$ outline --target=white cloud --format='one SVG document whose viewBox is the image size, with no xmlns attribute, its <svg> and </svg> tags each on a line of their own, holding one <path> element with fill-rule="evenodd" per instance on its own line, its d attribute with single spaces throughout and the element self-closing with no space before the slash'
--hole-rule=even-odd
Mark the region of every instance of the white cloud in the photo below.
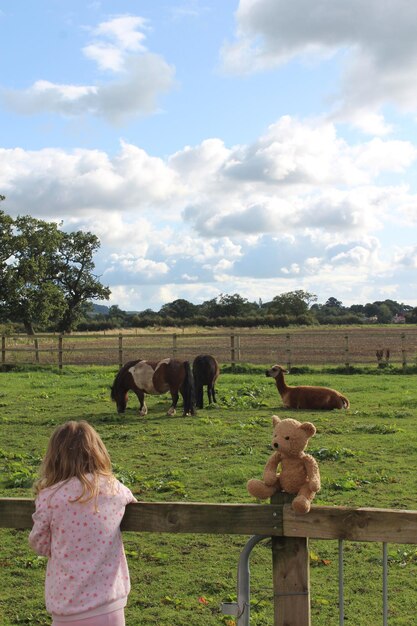
<svg viewBox="0 0 417 626">
<path fill-rule="evenodd" d="M 225 147 L 224 142 L 216 138 L 211 138 L 203 141 L 197 146 L 192 147 L 188 146 L 170 156 L 168 160 L 169 165 L 180 175 L 182 180 L 187 184 L 194 193 L 202 190 L 204 191 L 211 182 L 215 183 L 221 173 L 222 169 L 230 158 L 231 150 Z"/>
<path fill-rule="evenodd" d="M 98 36 L 102 35 L 114 40 L 116 45 L 122 50 L 139 51 L 144 51 L 145 47 L 142 42 L 144 41 L 145 37 L 144 33 L 137 31 L 141 28 L 144 29 L 147 23 L 145 19 L 139 16 L 123 15 L 101 23 L 91 31 L 93 36 Z"/>
<path fill-rule="evenodd" d="M 132 213 L 142 212 L 150 208 L 169 213 L 171 204 L 185 192 L 178 175 L 162 159 L 150 156 L 144 151 L 134 146 L 122 142 L 119 154 L 112 158 L 103 151 L 93 150 L 76 150 L 70 153 L 60 149 L 47 149 L 36 151 L 25 151 L 21 149 L 0 149 L 0 187 L 8 196 L 9 205 L 14 212 L 22 209 L 19 207 L 30 206 L 34 214 L 60 216 L 99 211 L 120 211 Z"/>
<path fill-rule="evenodd" d="M 20 149 L 0 149 L 0 188 L 8 197 L 9 208 L 16 212 L 29 205 L 34 214 L 46 216 L 87 216 L 100 232 L 117 233 L 119 228 L 105 229 L 97 215 L 120 213 L 126 225 L 141 217 L 154 224 L 157 214 L 159 231 L 169 224 L 177 229 L 183 223 L 184 231 L 182 239 L 172 237 L 164 243 L 167 253 L 181 246 L 196 258 L 202 255 L 185 229 L 192 227 L 202 237 L 243 238 L 247 243 L 264 233 L 295 233 L 302 229 L 329 230 L 343 238 L 349 233 L 367 232 L 380 226 L 386 218 L 416 219 L 417 198 L 403 186 L 378 186 L 376 178 L 382 173 L 404 173 L 416 159 L 417 151 L 410 142 L 377 139 L 352 145 L 339 138 L 333 125 L 297 121 L 286 116 L 270 127 L 265 134 L 251 144 L 228 148 L 218 139 L 207 140 L 192 148 L 187 147 L 164 159 L 152 156 L 137 146 L 122 141 L 119 153 L 111 157 L 105 151 L 80 149 L 69 152 L 58 149 L 27 151 Z"/>
<path fill-rule="evenodd" d="M 343 50 L 345 61 L 335 115 L 335 119 L 349 119 L 367 131 L 384 134 L 389 130 L 378 109 L 386 102 L 394 103 L 403 110 L 417 111 L 417 93 L 414 87 L 414 77 L 417 71 L 417 41 L 415 35 L 415 26 L 417 22 L 417 5 L 407 0 L 387 0 L 382 3 L 377 0 L 340 2 L 329 0 L 294 0 L 290 3 L 283 0 L 240 0 L 236 15 L 236 41 L 225 43 L 222 52 L 222 61 L 226 70 L 238 73 L 245 73 L 268 69 L 286 63 L 295 58 L 310 63 L 313 57 L 320 61 Z"/>
<path fill-rule="evenodd" d="M 372 140 L 352 149 L 352 153 L 354 157 L 357 166 L 375 176 L 384 172 L 403 172 L 410 166 L 417 156 L 417 150 L 415 146 L 409 142 L 397 140 L 384 141 L 378 138 Z"/>
<path fill-rule="evenodd" d="M 126 254 L 123 252 L 128 244 L 128 249 L 133 250 L 136 257 L 145 257 L 151 244 L 160 237 L 162 233 L 155 233 L 153 225 L 148 219 L 140 218 L 131 220 L 127 220 L 127 216 L 122 213 L 112 212 L 107 212 L 104 220 L 102 211 L 98 211 L 85 218 L 75 217 L 65 222 L 66 227 L 72 230 L 88 230 L 95 233 L 106 248 L 119 251 L 111 254 L 109 258 L 113 262 L 117 262 L 120 258 L 124 258 Z"/>
<path fill-rule="evenodd" d="M 298 288 L 357 302 L 368 295 L 364 290 L 367 280 L 379 294 L 384 285 L 401 285 L 415 266 L 415 247 L 395 251 L 379 241 L 391 224 L 409 231 L 410 224 L 417 220 L 417 197 L 403 184 L 383 185 L 377 181 L 380 174 L 403 175 L 414 162 L 417 153 L 411 142 L 376 139 L 371 141 L 351 143 L 340 138 L 333 124 L 296 120 L 284 116 L 252 144 L 228 147 L 219 138 L 212 138 L 163 158 L 154 157 L 138 146 L 121 141 L 119 153 L 111 156 L 104 151 L 47 149 L 36 151 L 0 149 L 0 189 L 8 198 L 1 208 L 14 215 L 28 211 L 36 217 L 64 220 L 64 228 L 89 230 L 98 236 L 102 245 L 97 258 L 98 272 L 120 298 L 118 304 L 122 307 L 143 309 L 162 298 L 161 303 L 180 297 L 199 302 L 223 293 L 240 293 L 245 297 L 257 299 Z"/>
<path fill-rule="evenodd" d="M 128 254 L 124 255 L 112 255 L 112 261 L 117 262 L 121 269 L 129 274 L 142 275 L 148 279 L 152 279 L 158 276 L 167 274 L 169 268 L 167 264 L 163 262 L 158 262 L 148 259 L 135 257 L 133 254 Z"/>
<path fill-rule="evenodd" d="M 100 69 L 112 72 L 112 79 L 91 85 L 56 84 L 44 79 L 35 81 L 33 85 L 23 90 L 2 88 L 0 96 L 6 106 L 20 115 L 30 115 L 48 112 L 68 116 L 77 116 L 87 114 L 102 117 L 112 124 L 119 125 L 137 115 L 149 115 L 157 110 L 159 96 L 173 89 L 175 70 L 160 55 L 147 51 L 143 43 L 145 35 L 137 29 L 144 28 L 145 19 L 135 16 L 120 16 L 101 24 L 91 32 L 95 37 L 94 41 L 83 48 L 85 56 L 97 63 Z M 105 37 L 106 41 L 101 41 L 98 37 Z"/>
<path fill-rule="evenodd" d="M 145 34 L 137 29 L 145 29 L 146 21 L 142 17 L 125 15 L 113 19 L 102 23 L 90 32 L 95 40 L 83 48 L 83 52 L 86 57 L 96 62 L 102 70 L 123 71 L 124 61 L 128 52 L 145 52 L 146 48 L 144 44 Z M 104 37 L 104 41 L 99 38 Z"/>
<path fill-rule="evenodd" d="M 301 122 L 287 115 L 282 117 L 268 128 L 267 132 L 252 144 L 234 149 L 225 168 L 225 174 L 236 179 L 255 180 L 293 185 L 298 184 L 348 183 L 352 184 L 363 183 L 368 179 L 366 168 L 358 168 L 350 148 L 343 139 L 339 138 L 333 124 L 317 120 Z"/>
<path fill-rule="evenodd" d="M 284 267 L 280 268 L 280 270 L 283 274 L 290 275 L 296 275 L 300 274 L 300 267 L 297 263 L 293 263 L 288 267 Z"/>
<path fill-rule="evenodd" d="M 387 123 L 383 115 L 366 109 L 362 109 L 358 108 L 357 110 L 351 112 L 349 119 L 353 126 L 357 127 L 365 133 L 370 135 L 383 136 L 389 135 L 394 130 L 393 126 Z"/>
</svg>

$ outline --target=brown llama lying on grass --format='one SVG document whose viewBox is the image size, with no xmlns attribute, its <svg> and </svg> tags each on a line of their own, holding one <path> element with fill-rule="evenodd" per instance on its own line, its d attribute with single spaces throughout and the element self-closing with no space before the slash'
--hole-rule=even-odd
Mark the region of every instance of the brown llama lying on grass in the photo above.
<svg viewBox="0 0 417 626">
<path fill-rule="evenodd" d="M 284 374 L 288 372 L 279 365 L 274 365 L 272 368 L 266 371 L 266 376 L 274 378 L 279 393 L 286 408 L 301 409 L 316 409 L 327 410 L 349 408 L 350 404 L 348 399 L 336 390 L 330 388 L 317 386 L 289 386 L 285 383 Z"/>
</svg>

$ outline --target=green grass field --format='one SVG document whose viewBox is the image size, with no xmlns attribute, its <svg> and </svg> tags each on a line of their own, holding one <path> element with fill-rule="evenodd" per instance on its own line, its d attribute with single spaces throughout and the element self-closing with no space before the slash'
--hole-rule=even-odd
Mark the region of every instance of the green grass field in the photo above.
<svg viewBox="0 0 417 626">
<path fill-rule="evenodd" d="M 168 396 L 148 397 L 149 415 L 139 419 L 137 401 L 133 394 L 125 416 L 119 416 L 108 394 L 116 369 L 107 367 L 67 368 L 61 374 L 50 370 L 27 370 L 0 373 L 0 497 L 31 496 L 31 485 L 53 427 L 69 419 L 86 419 L 98 430 L 109 449 L 117 476 L 143 501 L 254 502 L 245 489 L 247 478 L 260 477 L 269 452 L 272 414 L 313 422 L 318 430 L 308 449 L 319 461 L 323 487 L 316 499 L 316 504 L 416 509 L 417 431 L 417 376 L 380 372 L 372 374 L 338 375 L 325 371 L 287 376 L 287 384 L 317 384 L 335 387 L 350 397 L 350 411 L 316 412 L 283 410 L 273 381 L 264 376 L 262 367 L 242 374 L 223 373 L 217 383 L 219 405 L 201 410 L 196 417 L 167 417 Z M 248 537 L 234 536 L 145 534 L 127 533 L 123 534 L 133 586 L 126 614 L 128 626 L 212 626 L 222 624 L 233 626 L 233 618 L 221 615 L 220 602 L 235 599 L 237 559 Z M 0 531 L 0 626 L 23 624 L 51 624 L 44 607 L 43 592 L 45 560 L 34 555 L 27 546 L 27 531 Z M 382 545 L 346 541 L 345 546 L 345 623 L 357 626 L 376 626 L 382 623 Z M 338 625 L 338 586 L 337 541 L 310 541 L 313 626 Z M 417 546 L 389 545 L 389 626 L 411 626 L 417 613 Z M 259 544 L 251 554 L 252 626 L 271 626 L 273 622 L 271 553 L 269 545 Z"/>
</svg>

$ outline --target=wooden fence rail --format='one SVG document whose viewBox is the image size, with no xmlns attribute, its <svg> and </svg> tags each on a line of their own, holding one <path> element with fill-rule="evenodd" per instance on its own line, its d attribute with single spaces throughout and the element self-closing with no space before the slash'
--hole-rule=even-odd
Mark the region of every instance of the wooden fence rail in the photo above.
<svg viewBox="0 0 417 626">
<path fill-rule="evenodd" d="M 232 534 L 259 534 L 284 537 L 300 537 L 314 539 L 345 539 L 353 541 L 376 542 L 386 542 L 412 544 L 417 543 L 417 511 L 370 508 L 359 508 L 335 506 L 313 506 L 307 515 L 298 515 L 293 512 L 290 503 L 274 502 L 270 504 L 227 504 L 160 502 L 141 502 L 129 504 L 122 522 L 122 530 L 138 532 Z M 0 498 L 0 528 L 30 529 L 32 525 L 32 515 L 34 511 L 34 501 L 29 498 Z"/>
<path fill-rule="evenodd" d="M 42 334 L 31 337 L 24 335 L 1 335 L 1 366 L 26 363 L 52 365 L 62 368 L 66 365 L 80 364 L 103 365 L 121 365 L 127 361 L 140 358 L 155 359 L 170 357 L 192 360 L 198 354 L 205 352 L 215 355 L 219 362 L 234 364 L 241 362 L 268 364 L 280 363 L 287 366 L 332 364 L 344 367 L 348 370 L 351 365 L 373 363 L 376 367 L 383 368 L 395 364 L 405 369 L 407 364 L 417 364 L 417 327 L 411 325 L 406 328 L 386 328 L 322 329 L 295 329 L 283 332 L 263 329 L 192 333 L 157 333 L 81 334 L 62 335 Z"/>
<path fill-rule="evenodd" d="M 189 533 L 263 535 L 272 537 L 272 577 L 274 592 L 274 626 L 311 626 L 308 539 L 332 539 L 373 542 L 417 543 L 417 511 L 364 508 L 313 506 L 307 515 L 295 515 L 289 502 L 290 497 L 285 494 L 276 494 L 270 504 L 223 504 L 160 502 L 155 503 L 143 502 L 128 504 L 122 523 L 122 531 L 161 533 Z M 31 529 L 34 504 L 32 499 L 0 498 L 0 528 Z"/>
</svg>

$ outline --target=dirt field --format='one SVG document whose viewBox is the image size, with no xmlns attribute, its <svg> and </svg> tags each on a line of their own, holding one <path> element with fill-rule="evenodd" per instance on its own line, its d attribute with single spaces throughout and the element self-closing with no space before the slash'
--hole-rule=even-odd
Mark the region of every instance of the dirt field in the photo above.
<svg viewBox="0 0 417 626">
<path fill-rule="evenodd" d="M 278 363 L 288 366 L 316 365 L 377 364 L 376 351 L 383 350 L 382 362 L 387 362 L 387 349 L 389 353 L 388 361 L 394 365 L 417 365 L 417 326 L 407 326 L 398 327 L 371 326 L 354 328 L 287 329 L 268 330 L 208 331 L 200 328 L 197 332 L 179 332 L 172 329 L 149 332 L 133 332 L 73 335 L 61 337 L 57 335 L 39 335 L 36 339 L 25 336 L 2 337 L 2 364 L 35 363 L 54 365 L 62 362 L 63 366 L 72 364 L 117 365 L 136 359 L 160 359 L 173 356 L 192 360 L 198 353 L 212 353 L 220 363 L 242 362 L 258 364 L 271 364 Z"/>
</svg>

